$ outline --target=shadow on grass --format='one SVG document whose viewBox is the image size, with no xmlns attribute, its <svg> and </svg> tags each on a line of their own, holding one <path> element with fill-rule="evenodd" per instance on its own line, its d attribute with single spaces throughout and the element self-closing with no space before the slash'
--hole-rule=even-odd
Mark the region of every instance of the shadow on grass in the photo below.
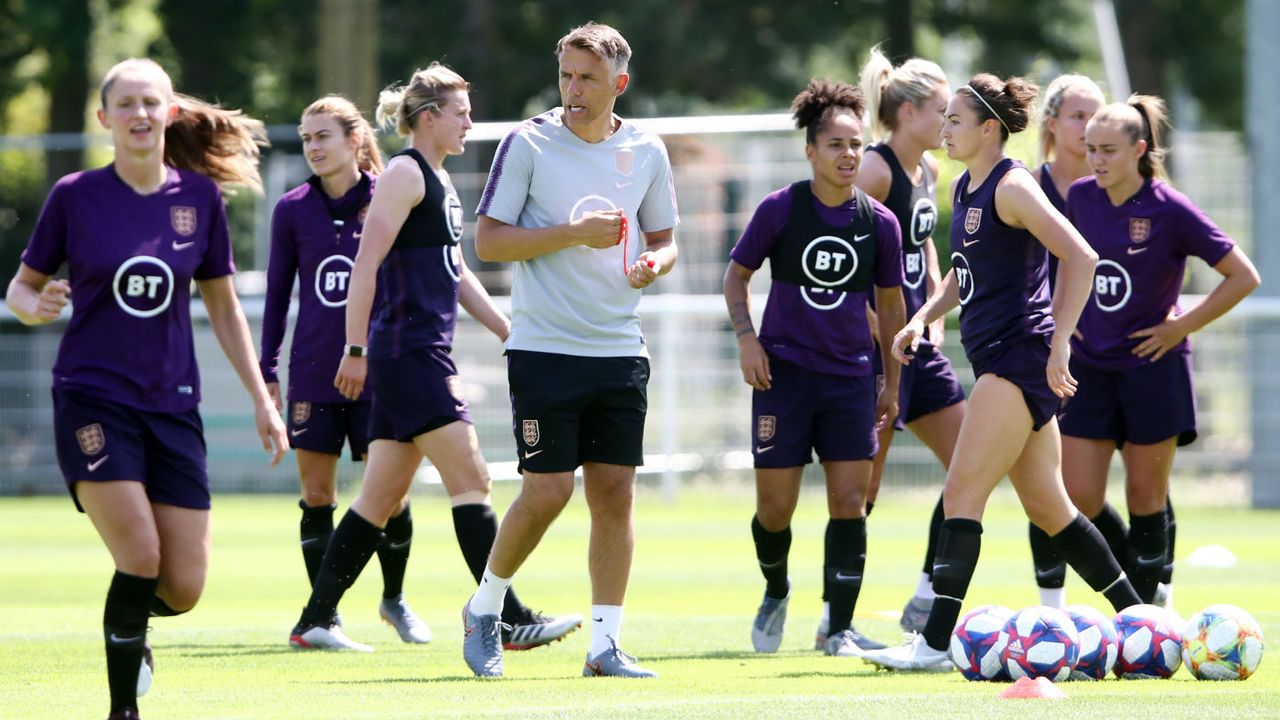
<svg viewBox="0 0 1280 720">
<path fill-rule="evenodd" d="M 494 678 L 479 678 L 473 675 L 448 675 L 446 676 L 418 677 L 386 677 L 362 680 L 338 680 L 308 681 L 308 684 L 316 684 L 344 686 L 399 684 L 414 685 L 465 682 L 494 682 L 506 684 L 534 682 L 543 683 L 552 678 L 540 677 L 510 678 L 506 677 Z"/>
<path fill-rule="evenodd" d="M 646 654 L 642 660 L 657 661 L 706 660 L 763 660 L 771 658 L 784 658 L 799 657 L 808 653 L 774 653 L 768 654 L 751 651 L 723 650 L 711 650 L 700 653 L 676 654 Z"/>
<path fill-rule="evenodd" d="M 164 644 L 156 646 L 155 650 L 158 654 L 197 658 L 250 656 L 255 655 L 267 655 L 298 654 L 298 650 L 277 643 L 265 644 L 206 644 L 189 643 L 185 644 Z"/>
</svg>

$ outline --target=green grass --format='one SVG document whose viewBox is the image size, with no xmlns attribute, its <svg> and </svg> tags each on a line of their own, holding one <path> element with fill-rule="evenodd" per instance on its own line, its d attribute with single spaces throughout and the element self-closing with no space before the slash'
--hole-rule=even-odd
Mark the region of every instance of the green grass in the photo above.
<svg viewBox="0 0 1280 720">
<path fill-rule="evenodd" d="M 436 633 L 430 646 L 405 646 L 375 616 L 380 584 L 375 561 L 341 605 L 347 633 L 378 648 L 372 655 L 293 652 L 285 638 L 308 594 L 296 540 L 296 501 L 286 496 L 218 497 L 214 513 L 214 554 L 205 598 L 188 616 L 152 620 L 157 682 L 141 705 L 144 718 L 779 718 L 789 717 L 940 718 L 1244 718 L 1280 716 L 1280 678 L 1275 659 L 1265 659 L 1258 675 L 1244 683 L 1203 683 L 1183 671 L 1169 681 L 1064 684 L 1068 701 L 996 701 L 1000 686 L 966 682 L 957 674 L 935 676 L 877 673 L 859 660 L 827 658 L 809 648 L 817 621 L 824 505 L 820 491 L 806 491 L 796 520 L 792 554 L 793 602 L 782 653 L 759 657 L 750 652 L 749 627 L 761 589 L 748 524 L 754 507 L 750 487 L 685 488 L 675 504 L 664 504 L 655 491 L 642 489 L 637 512 L 637 549 L 623 632 L 623 646 L 662 674 L 654 683 L 579 678 L 588 639 L 585 630 L 552 647 L 506 655 L 506 678 L 487 682 L 472 678 L 461 660 L 459 610 L 472 585 L 455 544 L 447 501 L 434 490 L 415 495 L 416 540 L 406 583 L 408 599 Z M 111 563 L 88 522 L 65 498 L 0 500 L 0 719 L 105 717 L 107 698 L 99 622 Z M 1269 637 L 1280 637 L 1280 528 L 1276 515 L 1215 505 L 1216 492 L 1179 492 L 1179 557 L 1208 542 L 1226 545 L 1240 557 L 1234 570 L 1178 567 L 1176 605 L 1185 615 L 1215 601 L 1237 603 L 1253 613 Z M 872 517 L 867 574 L 856 620 L 860 630 L 887 642 L 899 637 L 895 616 L 916 582 L 933 495 L 887 488 Z M 589 611 L 589 592 L 585 570 L 587 515 L 580 493 L 517 578 L 521 598 L 545 612 Z M 986 519 L 983 554 L 967 605 L 997 602 L 1017 608 L 1036 603 L 1023 519 L 1006 488 L 996 495 Z M 1068 586 L 1069 601 L 1106 605 L 1074 576 Z M 499 487 L 496 505 L 506 507 L 515 487 Z"/>
</svg>

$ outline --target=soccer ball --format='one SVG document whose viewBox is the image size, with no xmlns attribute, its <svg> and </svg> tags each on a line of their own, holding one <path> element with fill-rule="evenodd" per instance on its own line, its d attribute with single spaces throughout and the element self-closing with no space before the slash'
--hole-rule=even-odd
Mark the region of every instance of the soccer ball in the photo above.
<svg viewBox="0 0 1280 720">
<path fill-rule="evenodd" d="M 1007 641 L 1002 651 L 1002 662 L 1011 679 L 1017 680 L 1023 677 L 1035 678 L 1044 677 L 1055 682 L 1067 680 L 1078 660 L 1079 640 L 1075 624 L 1063 611 L 1043 606 L 1036 606 L 1021 610 L 1013 615 L 1005 625 L 1004 634 Z"/>
<path fill-rule="evenodd" d="M 1174 616 L 1163 608 L 1146 603 L 1127 608 L 1116 615 L 1113 621 L 1119 638 L 1119 656 L 1113 670 L 1118 677 L 1129 679 L 1156 678 L 1168 678 L 1176 672 L 1182 661 L 1182 636 L 1181 629 Z"/>
<path fill-rule="evenodd" d="M 1259 626 L 1247 612 L 1233 605 L 1221 604 L 1208 607 L 1192 616 L 1186 626 L 1182 642 L 1185 663 L 1189 671 L 1198 679 L 1213 680 L 1244 680 L 1255 672 L 1260 662 L 1263 649 L 1263 637 Z"/>
<path fill-rule="evenodd" d="M 1104 680 L 1111 672 L 1118 656 L 1118 637 L 1115 627 L 1110 619 L 1094 608 L 1082 605 L 1072 605 L 1064 609 L 1077 629 L 1079 640 L 1079 650 L 1077 663 L 1070 676 L 1071 680 Z"/>
<path fill-rule="evenodd" d="M 1003 628 L 1013 612 L 1010 608 L 996 605 L 984 605 L 969 612 L 962 617 L 952 632 L 949 647 L 949 656 L 964 677 L 970 680 L 1008 680 L 1001 657 L 1003 646 Z"/>
</svg>

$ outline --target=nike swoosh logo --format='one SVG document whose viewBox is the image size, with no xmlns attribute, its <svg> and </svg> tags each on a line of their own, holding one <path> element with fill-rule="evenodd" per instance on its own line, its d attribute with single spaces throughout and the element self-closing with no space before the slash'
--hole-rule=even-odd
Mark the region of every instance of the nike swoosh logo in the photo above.
<svg viewBox="0 0 1280 720">
<path fill-rule="evenodd" d="M 756 450 L 756 454 L 762 454 L 771 450 L 776 446 L 772 446 L 761 447 Z"/>
<path fill-rule="evenodd" d="M 1166 555 L 1161 554 L 1150 556 L 1137 556 L 1134 561 L 1139 565 L 1148 565 L 1163 564 Z"/>
<path fill-rule="evenodd" d="M 1135 255 L 1143 252 L 1149 248 L 1145 247 L 1128 247 L 1127 250 L 1127 254 L 1131 255 Z"/>
<path fill-rule="evenodd" d="M 592 619 L 595 622 L 603 622 L 603 618 L 601 617 L 596 617 Z"/>
<path fill-rule="evenodd" d="M 394 550 L 401 550 L 407 548 L 411 543 L 411 539 L 396 543 L 388 542 L 387 545 L 388 548 Z"/>
<path fill-rule="evenodd" d="M 762 561 L 758 561 L 759 567 L 763 569 L 770 569 L 778 567 L 782 565 L 786 562 L 786 558 L 769 563 L 767 563 Z"/>
<path fill-rule="evenodd" d="M 290 434 L 292 437 L 296 437 L 306 432 L 310 428 L 296 428 L 292 430 L 291 429 Z"/>
<path fill-rule="evenodd" d="M 192 241 L 184 243 L 179 243 L 175 240 L 172 244 L 173 251 L 180 251 L 192 247 L 195 243 L 195 241 Z"/>
<path fill-rule="evenodd" d="M 142 639 L 141 635 L 129 637 L 121 637 L 113 633 L 109 633 L 109 641 L 115 644 L 125 644 L 134 643 Z"/>
<path fill-rule="evenodd" d="M 87 464 L 88 471 L 93 472 L 97 470 L 109 457 L 109 455 L 105 455 L 96 461 Z"/>
<path fill-rule="evenodd" d="M 545 451 L 543 450 L 538 450 L 536 451 L 527 451 L 524 455 L 524 459 L 529 459 Z"/>
<path fill-rule="evenodd" d="M 861 575 L 847 575 L 839 571 L 838 570 L 834 577 L 837 582 L 861 581 L 862 577 Z"/>
<path fill-rule="evenodd" d="M 979 242 L 980 242 L 980 238 L 976 238 L 971 241 L 967 239 L 963 239 L 963 246 L 968 247 Z"/>
<path fill-rule="evenodd" d="M 855 235 L 853 239 L 855 243 L 861 242 L 871 237 L 868 233 L 867 235 Z"/>
<path fill-rule="evenodd" d="M 1048 570 L 1043 571 L 1036 569 L 1035 574 L 1037 579 L 1042 579 L 1053 578 L 1058 574 L 1065 571 L 1064 564 L 1059 564 Z"/>
<path fill-rule="evenodd" d="M 616 181 L 616 189 L 622 189 L 630 186 L 634 184 L 634 181 Z"/>
</svg>

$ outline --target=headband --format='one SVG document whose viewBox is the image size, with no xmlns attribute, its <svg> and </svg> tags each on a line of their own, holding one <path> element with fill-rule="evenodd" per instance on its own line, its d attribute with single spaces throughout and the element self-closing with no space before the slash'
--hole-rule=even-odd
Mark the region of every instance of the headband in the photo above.
<svg viewBox="0 0 1280 720">
<path fill-rule="evenodd" d="M 989 103 L 977 90 L 973 88 L 971 84 L 966 84 L 966 88 L 982 102 L 982 103 L 1000 123 L 1005 129 L 1007 133 L 1012 134 L 1012 132 L 1005 122 Z"/>
</svg>

